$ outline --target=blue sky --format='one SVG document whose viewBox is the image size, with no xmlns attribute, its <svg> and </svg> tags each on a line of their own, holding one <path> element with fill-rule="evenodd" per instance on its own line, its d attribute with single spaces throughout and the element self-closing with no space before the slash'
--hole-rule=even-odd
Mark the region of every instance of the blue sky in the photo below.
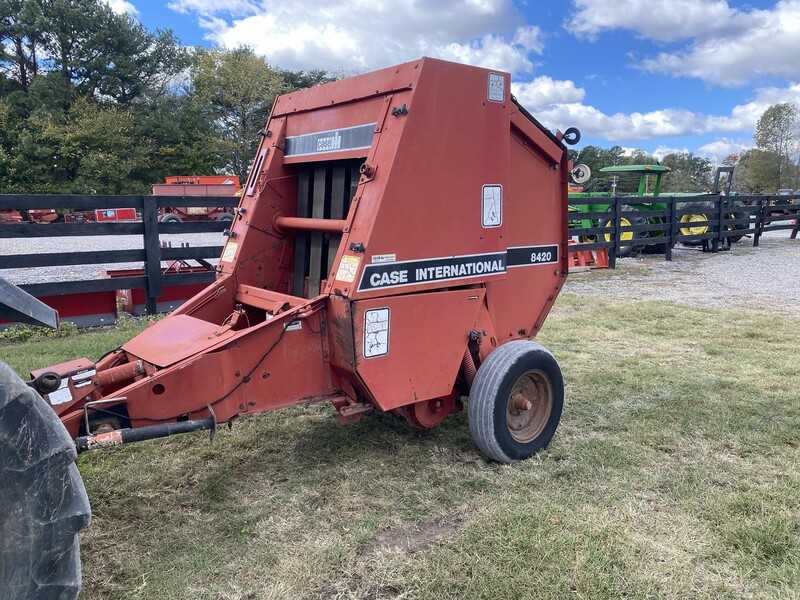
<svg viewBox="0 0 800 600">
<path fill-rule="evenodd" d="M 717 159 L 750 146 L 754 122 L 767 106 L 775 102 L 800 101 L 800 0 L 738 2 L 729 0 L 367 0 L 173 0 L 164 3 L 147 0 L 107 0 L 116 9 L 130 12 L 149 28 L 171 28 L 185 44 L 230 47 L 249 44 L 275 66 L 294 69 L 322 67 L 338 74 L 358 73 L 427 54 L 512 71 L 516 96 L 550 128 L 578 125 L 586 142 L 659 152 L 688 149 Z"/>
</svg>

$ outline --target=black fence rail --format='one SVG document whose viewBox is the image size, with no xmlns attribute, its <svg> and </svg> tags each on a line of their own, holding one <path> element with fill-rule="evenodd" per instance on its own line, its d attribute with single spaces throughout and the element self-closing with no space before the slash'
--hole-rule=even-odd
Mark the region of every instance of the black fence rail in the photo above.
<svg viewBox="0 0 800 600">
<path fill-rule="evenodd" d="M 0 196 L 0 210 L 65 209 L 80 211 L 121 208 L 135 208 L 141 217 L 141 221 L 122 223 L 14 223 L 0 224 L 0 238 L 31 238 L 38 237 L 142 235 L 142 248 L 61 253 L 10 254 L 0 256 L 0 269 L 138 262 L 144 262 L 144 275 L 136 276 L 26 284 L 18 286 L 36 297 L 142 288 L 146 293 L 148 313 L 156 313 L 156 301 L 165 286 L 205 283 L 213 282 L 214 272 L 168 274 L 162 273 L 162 261 L 219 258 L 223 246 L 214 246 L 162 248 L 159 235 L 163 233 L 170 234 L 214 232 L 224 232 L 231 224 L 220 221 L 158 222 L 160 209 L 166 207 L 234 207 L 238 205 L 238 197 L 151 196 L 145 195 L 116 196 L 104 195 L 35 195 L 7 194 Z"/>
<path fill-rule="evenodd" d="M 729 196 L 721 195 L 638 197 L 608 197 L 570 199 L 569 235 L 578 241 L 570 246 L 570 251 L 608 249 L 610 268 L 615 268 L 616 259 L 637 252 L 664 254 L 666 260 L 672 260 L 676 243 L 699 247 L 706 251 L 715 252 L 728 249 L 746 236 L 751 236 L 753 246 L 758 246 L 764 232 L 784 230 L 790 231 L 790 238 L 796 239 L 800 230 L 800 194 L 792 195 Z M 600 207 L 604 210 L 591 210 Z"/>
</svg>

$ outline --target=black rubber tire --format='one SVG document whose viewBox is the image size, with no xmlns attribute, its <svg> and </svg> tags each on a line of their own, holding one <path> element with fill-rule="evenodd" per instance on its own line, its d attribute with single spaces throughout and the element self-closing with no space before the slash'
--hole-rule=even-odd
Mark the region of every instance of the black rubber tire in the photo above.
<svg viewBox="0 0 800 600">
<path fill-rule="evenodd" d="M 177 216 L 173 214 L 167 214 L 162 216 L 159 220 L 162 223 L 179 223 L 183 221 Z"/>
<path fill-rule="evenodd" d="M 687 202 L 679 202 L 675 204 L 677 210 L 691 209 L 695 215 L 701 215 L 705 216 L 706 220 L 711 220 L 715 214 L 716 208 L 715 204 L 712 202 L 699 202 L 695 203 Z M 684 240 L 680 242 L 683 246 L 690 247 L 698 247 L 703 245 L 703 240 Z M 678 222 L 678 233 L 681 234 L 682 224 Z M 709 225 L 709 232 L 713 229 L 713 225 Z"/>
<path fill-rule="evenodd" d="M 564 397 L 564 385 L 561 371 L 555 358 L 547 349 L 538 343 L 526 340 L 516 340 L 505 343 L 492 352 L 479 368 L 471 388 L 468 406 L 468 418 L 471 435 L 475 444 L 488 458 L 501 463 L 511 463 L 528 458 L 549 444 L 556 431 L 562 414 Z M 548 379 L 551 386 L 553 402 L 550 415 L 541 433 L 527 444 L 516 441 L 509 432 L 506 419 L 506 412 L 512 388 L 519 377 L 529 370 L 541 370 Z"/>
<path fill-rule="evenodd" d="M 227 222 L 232 222 L 234 219 L 234 215 L 231 213 L 227 212 L 219 215 L 215 218 L 216 221 Z"/>
<path fill-rule="evenodd" d="M 75 462 L 76 453 L 73 441 L 50 406 L 4 363 L 0 362 L 0 484 L 0 598 L 6 600 L 74 600 L 82 588 L 78 531 L 89 525 L 91 513 L 88 498 Z"/>
<path fill-rule="evenodd" d="M 636 245 L 635 242 L 645 237 L 647 233 L 640 231 L 633 231 L 633 238 L 630 245 L 621 246 L 617 255 L 618 258 L 625 258 L 637 255 L 647 246 L 641 245 Z M 624 218 L 629 220 L 631 226 L 644 225 L 648 222 L 644 216 L 635 216 L 631 215 Z M 635 207 L 628 205 L 624 205 L 619 209 L 623 212 L 632 212 L 637 211 Z M 613 215 L 606 220 L 604 226 L 610 226 L 613 222 Z M 605 242 L 605 237 L 602 238 Z"/>
<path fill-rule="evenodd" d="M 727 218 L 736 220 L 734 224 L 727 226 L 732 229 L 739 230 L 749 229 L 751 224 L 749 212 L 735 212 L 730 214 L 729 214 Z M 745 234 L 730 236 L 728 239 L 731 244 L 741 241 L 745 236 Z"/>
</svg>

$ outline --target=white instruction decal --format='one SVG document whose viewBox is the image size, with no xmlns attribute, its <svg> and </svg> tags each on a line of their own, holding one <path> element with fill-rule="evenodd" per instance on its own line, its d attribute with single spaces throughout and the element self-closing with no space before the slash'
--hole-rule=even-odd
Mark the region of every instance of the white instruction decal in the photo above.
<svg viewBox="0 0 800 600">
<path fill-rule="evenodd" d="M 352 255 L 344 255 L 341 260 L 335 278 L 336 280 L 351 283 L 355 280 L 356 275 L 360 262 L 360 258 Z"/>
<path fill-rule="evenodd" d="M 48 399 L 51 405 L 56 405 L 66 403 L 72 401 L 72 396 L 69 388 L 62 384 L 62 386 L 58 389 L 48 394 Z"/>
<path fill-rule="evenodd" d="M 386 254 L 373 255 L 371 258 L 371 264 L 381 264 L 395 262 L 396 260 L 396 253 L 388 253 Z"/>
<path fill-rule="evenodd" d="M 488 100 L 495 102 L 504 102 L 505 98 L 505 78 L 500 73 L 488 73 Z"/>
<path fill-rule="evenodd" d="M 499 227 L 502 223 L 502 200 L 503 190 L 501 185 L 497 184 L 484 185 L 482 189 L 482 226 L 485 228 Z"/>
<path fill-rule="evenodd" d="M 56 405 L 71 402 L 73 399 L 69 386 L 69 377 L 62 378 L 58 389 L 47 395 L 47 399 L 51 405 Z M 90 369 L 76 374 L 72 376 L 75 387 L 82 387 L 90 383 L 90 378 L 96 374 L 96 370 Z"/>
<path fill-rule="evenodd" d="M 369 310 L 365 312 L 364 339 L 363 353 L 365 358 L 370 358 L 388 354 L 389 344 L 389 328 L 390 312 L 388 307 L 379 309 Z"/>
<path fill-rule="evenodd" d="M 296 320 L 291 322 L 285 327 L 285 331 L 292 331 L 301 330 L 302 328 L 302 323 L 300 320 Z"/>
<path fill-rule="evenodd" d="M 236 252 L 238 248 L 238 244 L 234 242 L 229 241 L 226 245 L 220 259 L 223 262 L 232 262 L 235 256 Z"/>
</svg>

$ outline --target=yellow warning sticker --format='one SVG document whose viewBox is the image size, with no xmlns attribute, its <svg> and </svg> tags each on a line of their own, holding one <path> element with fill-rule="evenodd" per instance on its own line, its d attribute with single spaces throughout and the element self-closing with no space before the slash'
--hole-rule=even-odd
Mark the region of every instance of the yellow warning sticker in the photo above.
<svg viewBox="0 0 800 600">
<path fill-rule="evenodd" d="M 344 255 L 341 260 L 335 279 L 343 282 L 350 283 L 354 282 L 360 262 L 360 257 L 349 255 Z"/>
<path fill-rule="evenodd" d="M 220 259 L 223 262 L 232 262 L 236 254 L 238 248 L 238 244 L 234 242 L 229 241 L 226 245 L 224 250 Z"/>
</svg>

